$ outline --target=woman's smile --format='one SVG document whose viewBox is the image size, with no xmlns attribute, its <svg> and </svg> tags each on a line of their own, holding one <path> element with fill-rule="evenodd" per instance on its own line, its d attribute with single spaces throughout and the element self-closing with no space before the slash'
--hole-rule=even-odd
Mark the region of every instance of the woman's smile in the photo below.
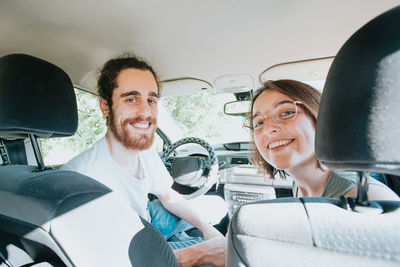
<svg viewBox="0 0 400 267">
<path fill-rule="evenodd" d="M 272 141 L 267 144 L 267 148 L 273 151 L 276 151 L 287 146 L 293 142 L 295 140 L 293 139 L 280 139 L 282 140 Z"/>
</svg>

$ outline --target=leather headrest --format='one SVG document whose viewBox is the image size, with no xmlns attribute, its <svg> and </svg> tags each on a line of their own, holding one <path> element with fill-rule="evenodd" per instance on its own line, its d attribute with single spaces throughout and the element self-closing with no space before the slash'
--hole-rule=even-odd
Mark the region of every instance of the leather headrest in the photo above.
<svg viewBox="0 0 400 267">
<path fill-rule="evenodd" d="M 358 30 L 342 47 L 335 58 L 329 71 L 322 97 L 316 129 L 316 157 L 331 169 L 344 170 L 373 171 L 396 174 L 400 174 L 400 110 L 400 6 L 377 17 Z"/>
<path fill-rule="evenodd" d="M 67 74 L 60 68 L 48 62 L 32 56 L 21 54 L 11 54 L 0 58 L 0 136 L 13 137 L 23 137 L 29 134 L 33 134 L 39 137 L 56 137 L 73 135 L 76 131 L 78 122 L 76 99 L 74 89 L 71 81 Z"/>
</svg>

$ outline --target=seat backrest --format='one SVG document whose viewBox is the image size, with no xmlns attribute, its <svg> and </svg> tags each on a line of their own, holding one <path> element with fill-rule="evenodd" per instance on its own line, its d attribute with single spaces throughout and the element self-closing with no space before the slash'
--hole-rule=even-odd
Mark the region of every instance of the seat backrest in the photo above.
<svg viewBox="0 0 400 267">
<path fill-rule="evenodd" d="M 333 170 L 373 171 L 399 175 L 400 167 L 400 143 L 396 140 L 400 134 L 400 121 L 397 116 L 400 112 L 400 26 L 400 6 L 379 16 L 364 26 L 349 39 L 340 50 L 331 66 L 323 93 L 316 129 L 316 157 Z M 233 215 L 228 232 L 227 266 L 400 266 L 400 231 L 400 202 L 392 201 L 376 201 L 382 207 L 382 214 L 357 212 L 347 208 L 340 199 L 312 198 L 286 198 L 243 205 Z M 368 201 L 367 206 L 373 203 Z"/>
<path fill-rule="evenodd" d="M 400 203 L 386 202 L 380 202 L 385 212 L 379 216 L 355 212 L 341 208 L 338 199 L 316 198 L 281 198 L 242 205 L 236 211 L 231 220 L 228 231 L 227 266 L 249 266 L 253 267 L 272 266 L 366 266 L 399 266 L 400 260 L 400 250 L 399 245 L 400 235 L 398 231 L 400 218 Z"/>
<path fill-rule="evenodd" d="M 117 195 L 104 185 L 86 176 L 70 171 L 46 169 L 40 171 L 36 166 L 12 165 L 0 166 L 0 266 L 3 259 L 13 266 L 30 265 L 45 263 L 54 266 L 146 266 L 151 263 L 155 266 L 177 266 L 176 258 L 161 234 L 148 223 L 144 221 Z M 14 54 L 0 58 L 0 137 L 8 139 L 46 137 L 67 136 L 75 134 L 78 120 L 75 94 L 71 81 L 65 72 L 51 63 L 28 55 Z"/>
</svg>

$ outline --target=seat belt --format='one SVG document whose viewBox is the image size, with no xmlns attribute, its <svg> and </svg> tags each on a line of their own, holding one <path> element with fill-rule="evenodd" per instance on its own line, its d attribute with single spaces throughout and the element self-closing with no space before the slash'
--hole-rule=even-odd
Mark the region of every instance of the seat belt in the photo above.
<svg viewBox="0 0 400 267">
<path fill-rule="evenodd" d="M 6 146 L 5 145 L 3 141 L 4 140 L 0 138 L 0 152 L 1 158 L 3 162 L 2 166 L 3 165 L 11 165 L 11 161 L 10 161 Z"/>
</svg>

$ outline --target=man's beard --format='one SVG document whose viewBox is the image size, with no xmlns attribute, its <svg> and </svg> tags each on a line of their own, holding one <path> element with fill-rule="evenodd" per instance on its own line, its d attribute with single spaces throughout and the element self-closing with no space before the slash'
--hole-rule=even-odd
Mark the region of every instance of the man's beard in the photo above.
<svg viewBox="0 0 400 267">
<path fill-rule="evenodd" d="M 153 144 L 154 136 L 156 129 L 157 122 L 156 118 L 151 117 L 145 118 L 143 117 L 129 118 L 122 121 L 116 121 L 115 118 L 114 113 L 111 109 L 108 119 L 108 126 L 110 127 L 111 131 L 118 141 L 122 143 L 125 148 L 133 150 L 144 150 L 149 148 Z M 138 133 L 134 135 L 130 132 L 128 128 L 128 124 L 132 124 L 138 122 L 142 122 L 146 121 L 152 124 L 153 129 L 151 133 L 145 134 L 140 134 Z"/>
</svg>

